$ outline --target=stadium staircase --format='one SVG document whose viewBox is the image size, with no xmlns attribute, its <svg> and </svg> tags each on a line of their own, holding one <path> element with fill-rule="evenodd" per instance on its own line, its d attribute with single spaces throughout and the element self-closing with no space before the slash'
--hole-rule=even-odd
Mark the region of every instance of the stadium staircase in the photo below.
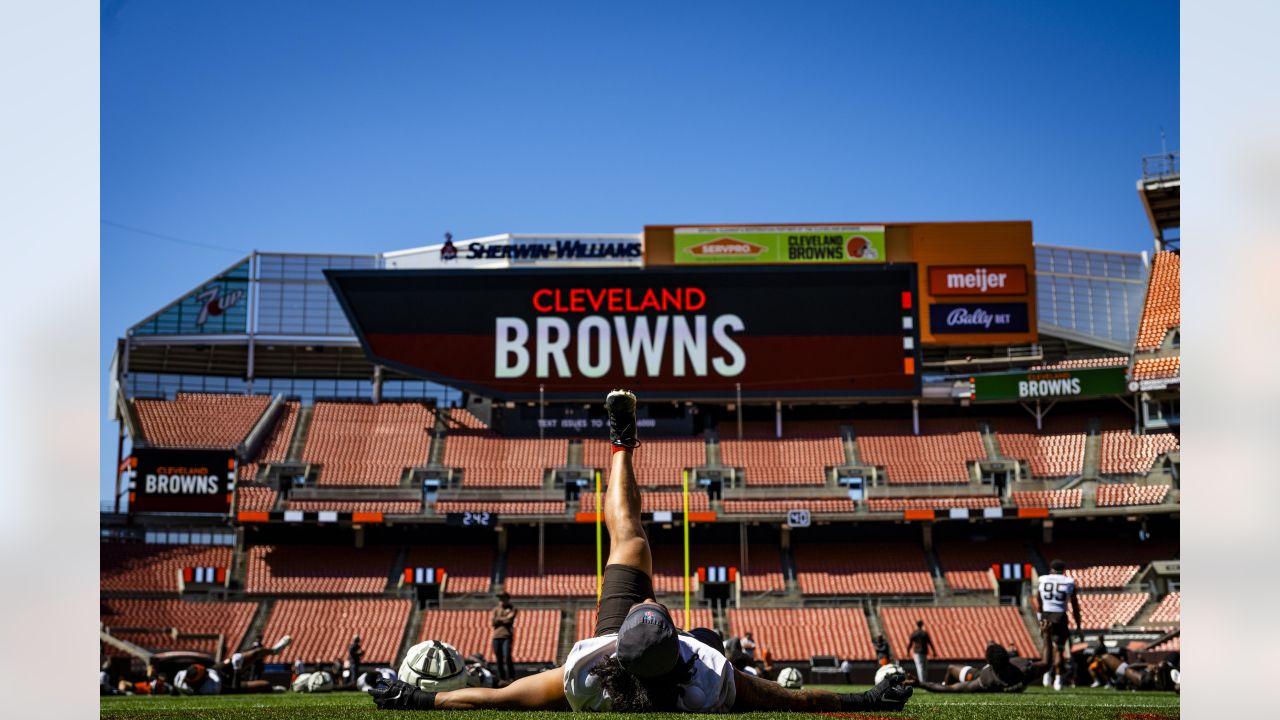
<svg viewBox="0 0 1280 720">
<path fill-rule="evenodd" d="M 577 639 L 576 614 L 576 609 L 566 607 L 561 613 L 559 624 L 559 634 L 557 642 L 556 660 L 557 664 L 567 658 Z"/>
<path fill-rule="evenodd" d="M 852 466 L 861 466 L 861 453 L 857 443 L 857 438 L 851 426 L 847 425 L 841 425 L 840 428 L 841 439 L 845 457 L 845 464 Z"/>
<path fill-rule="evenodd" d="M 393 559 L 391 566 L 391 570 L 384 591 L 385 595 L 389 597 L 403 597 L 401 582 L 408 553 L 408 547 L 403 545 L 398 547 L 396 554 Z"/>
<path fill-rule="evenodd" d="M 1008 459 L 1002 455 L 997 436 L 990 423 L 982 421 L 979 425 L 979 432 L 988 460 L 995 461 L 999 461 Z"/>
<path fill-rule="evenodd" d="M 265 630 L 276 601 L 274 598 L 260 601 L 248 629 L 241 640 L 240 645 L 231 650 L 235 651 L 243 651 L 248 649 L 254 639 Z M 264 639 L 269 643 L 276 639 Z"/>
<path fill-rule="evenodd" d="M 305 405 L 299 409 L 299 414 L 286 457 L 289 462 L 296 463 L 301 462 L 302 454 L 315 406 Z"/>
<path fill-rule="evenodd" d="M 1084 509 L 1092 509 L 1096 508 L 1096 500 L 1098 483 L 1093 481 L 1088 481 L 1080 483 L 1081 495 L 1081 507 Z"/>
<path fill-rule="evenodd" d="M 1099 473 L 1101 449 L 1101 422 L 1095 418 L 1089 421 L 1081 477 L 1095 479 L 1099 477 Z"/>
<path fill-rule="evenodd" d="M 941 599 L 951 595 L 951 590 L 945 579 L 945 575 L 936 555 L 931 547 L 925 547 L 924 552 L 925 558 L 934 587 L 934 592 L 935 598 Z"/>
<path fill-rule="evenodd" d="M 421 632 L 424 614 L 427 610 L 418 607 L 415 602 L 396 652 L 395 659 L 400 660 L 406 656 L 410 648 L 417 644 L 417 640 Z"/>
</svg>

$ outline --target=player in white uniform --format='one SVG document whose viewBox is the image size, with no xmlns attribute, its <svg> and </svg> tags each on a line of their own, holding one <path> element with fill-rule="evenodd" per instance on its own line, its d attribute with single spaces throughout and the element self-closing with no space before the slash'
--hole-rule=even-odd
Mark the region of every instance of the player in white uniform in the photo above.
<svg viewBox="0 0 1280 720">
<path fill-rule="evenodd" d="M 378 708 L 413 710 L 448 709 L 559 710 L 637 712 L 860 711 L 900 711 L 912 693 L 898 673 L 865 693 L 839 694 L 817 690 L 793 690 L 734 670 L 722 653 L 690 634 L 677 630 L 666 607 L 656 601 L 652 584 L 652 556 L 641 520 L 641 500 L 632 465 L 633 451 L 637 448 L 636 397 L 628 391 L 611 391 L 605 401 L 613 450 L 608 488 L 602 513 L 610 536 L 610 551 L 604 576 L 595 637 L 576 643 L 563 666 L 517 680 L 504 688 L 469 688 L 433 693 L 399 681 L 381 681 L 370 691 Z"/>
<path fill-rule="evenodd" d="M 1081 612 L 1077 595 L 1075 579 L 1065 574 L 1065 562 L 1055 559 L 1050 564 L 1051 573 L 1039 576 L 1038 589 L 1040 604 L 1040 627 L 1044 648 L 1043 660 L 1052 668 L 1053 678 L 1052 683 L 1055 690 L 1062 690 L 1062 673 L 1066 655 L 1066 645 L 1070 637 L 1070 630 L 1066 616 L 1068 601 L 1071 606 L 1077 630 L 1081 628 Z M 1050 672 L 1044 674 L 1044 686 L 1050 685 Z"/>
</svg>

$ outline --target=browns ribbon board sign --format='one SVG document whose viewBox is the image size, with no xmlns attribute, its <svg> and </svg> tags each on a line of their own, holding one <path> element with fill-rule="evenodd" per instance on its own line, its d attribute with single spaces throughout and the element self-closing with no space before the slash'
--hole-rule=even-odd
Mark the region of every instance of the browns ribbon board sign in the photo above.
<svg viewBox="0 0 1280 720">
<path fill-rule="evenodd" d="M 743 396 L 874 396 L 919 394 L 915 267 L 909 265 L 770 268 L 752 267 L 466 271 L 398 270 L 326 270 L 326 275 L 370 361 L 487 396 L 505 399 L 537 399 L 541 385 L 547 399 L 597 399 L 611 387 L 632 387 L 652 398 L 733 398 L 740 383 Z"/>
<path fill-rule="evenodd" d="M 131 463 L 134 474 L 130 484 L 129 512 L 200 513 L 226 514 L 230 512 L 232 494 L 234 487 L 235 454 L 233 450 L 210 450 L 139 448 L 134 451 Z"/>
</svg>

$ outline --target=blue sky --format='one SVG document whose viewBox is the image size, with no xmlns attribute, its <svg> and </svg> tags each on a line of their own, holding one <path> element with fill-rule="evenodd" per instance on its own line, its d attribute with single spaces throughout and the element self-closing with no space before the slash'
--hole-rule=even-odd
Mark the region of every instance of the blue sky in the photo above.
<svg viewBox="0 0 1280 720">
<path fill-rule="evenodd" d="M 304 252 L 376 252 L 437 242 L 446 230 L 460 238 L 500 232 L 637 232 L 647 223 L 1031 219 L 1038 243 L 1136 251 L 1150 249 L 1150 233 L 1135 190 L 1142 155 L 1160 152 L 1162 127 L 1172 150 L 1179 146 L 1179 19 L 1177 2 L 632 2 L 180 2 L 128 0 L 103 3 L 101 39 L 102 227 L 101 337 L 104 398 L 113 343 L 131 325 L 253 249 Z M 103 419 L 101 497 L 112 495 L 116 428 Z M 186 242 L 121 229 L 120 224 Z"/>
</svg>

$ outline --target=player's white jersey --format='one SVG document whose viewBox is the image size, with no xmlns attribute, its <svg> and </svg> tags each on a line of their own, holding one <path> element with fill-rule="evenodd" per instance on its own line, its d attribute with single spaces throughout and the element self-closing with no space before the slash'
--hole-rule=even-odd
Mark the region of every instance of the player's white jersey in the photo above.
<svg viewBox="0 0 1280 720">
<path fill-rule="evenodd" d="M 727 713 L 733 705 L 736 695 L 732 665 L 717 651 L 689 636 L 679 635 L 681 661 L 694 660 L 694 675 L 682 689 L 681 698 L 677 701 L 678 711 L 700 713 Z M 590 670 L 600 661 L 616 653 L 617 633 L 581 640 L 573 646 L 564 666 L 564 685 L 566 697 L 574 711 L 609 711 L 613 703 L 600 685 L 598 677 L 590 675 Z"/>
<path fill-rule="evenodd" d="M 1076 582 L 1074 578 L 1061 574 L 1052 573 L 1039 576 L 1039 583 L 1038 590 L 1042 612 L 1067 612 L 1067 605 L 1076 588 Z"/>
</svg>

